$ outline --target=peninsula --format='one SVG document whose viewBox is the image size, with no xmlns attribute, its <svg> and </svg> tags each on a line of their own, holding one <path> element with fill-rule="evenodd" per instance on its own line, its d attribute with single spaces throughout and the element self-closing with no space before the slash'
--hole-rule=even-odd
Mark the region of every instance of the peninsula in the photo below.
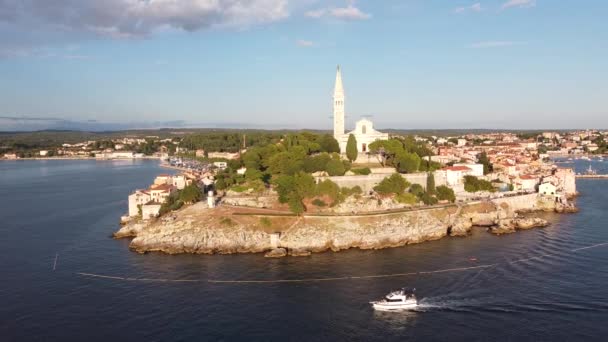
<svg viewBox="0 0 608 342">
<path fill-rule="evenodd" d="M 329 250 L 337 251 L 350 248 L 373 249 L 402 246 L 452 236 L 467 236 L 473 226 L 486 226 L 491 233 L 502 234 L 548 225 L 546 221 L 529 214 L 534 211 L 576 212 L 572 199 L 577 194 L 574 170 L 555 166 L 549 157 L 546 145 L 554 142 L 557 136 L 546 134 L 527 135 L 502 132 L 445 137 L 385 133 L 375 130 L 370 119 L 360 119 L 351 132 L 345 133 L 345 94 L 341 71 L 338 67 L 333 96 L 334 118 L 334 135 L 305 132 L 281 134 L 259 133 L 253 137 L 243 135 L 242 145 L 234 149 L 225 149 L 201 135 L 186 136 L 175 149 L 176 153 L 166 165 L 184 171 L 179 175 L 160 174 L 148 189 L 136 190 L 129 198 L 129 212 L 122 220 L 124 225 L 114 236 L 118 238 L 133 237 L 130 247 L 137 252 L 194 253 L 251 253 L 266 252 L 268 257 L 299 256 Z"/>
</svg>

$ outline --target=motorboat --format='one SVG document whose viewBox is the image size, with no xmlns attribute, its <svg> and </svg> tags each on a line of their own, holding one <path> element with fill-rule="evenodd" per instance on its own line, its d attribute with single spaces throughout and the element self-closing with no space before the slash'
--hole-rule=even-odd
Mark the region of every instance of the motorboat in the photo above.
<svg viewBox="0 0 608 342">
<path fill-rule="evenodd" d="M 399 290 L 393 291 L 386 295 L 382 300 L 370 302 L 375 310 L 386 311 L 409 310 L 414 309 L 418 307 L 418 302 L 414 293 L 416 289 L 403 288 Z"/>
</svg>

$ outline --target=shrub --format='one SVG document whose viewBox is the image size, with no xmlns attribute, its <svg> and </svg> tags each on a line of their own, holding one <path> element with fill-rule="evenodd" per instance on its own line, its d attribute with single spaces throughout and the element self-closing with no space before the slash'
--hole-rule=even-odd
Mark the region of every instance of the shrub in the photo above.
<svg viewBox="0 0 608 342">
<path fill-rule="evenodd" d="M 420 198 L 423 203 L 427 205 L 434 205 L 438 203 L 438 199 L 431 195 L 427 193 L 424 193 Z"/>
<path fill-rule="evenodd" d="M 192 184 L 187 186 L 180 192 L 179 198 L 182 202 L 187 203 L 193 203 L 197 202 L 201 199 L 202 195 L 202 193 L 199 187 L 196 184 Z"/>
<path fill-rule="evenodd" d="M 337 202 L 339 200 L 340 194 L 340 190 L 339 186 L 335 183 L 328 179 L 327 179 L 317 184 L 315 193 L 318 195 L 323 196 L 328 196 L 332 199 L 333 203 Z"/>
<path fill-rule="evenodd" d="M 346 198 L 347 197 L 354 195 L 361 195 L 363 192 L 360 186 L 356 186 L 352 188 L 343 187 L 341 190 L 342 196 L 343 194 Z"/>
<path fill-rule="evenodd" d="M 395 197 L 395 200 L 400 203 L 405 204 L 413 205 L 419 202 L 418 198 L 414 195 L 410 193 L 402 193 L 404 194 L 400 194 Z"/>
<path fill-rule="evenodd" d="M 370 168 L 366 167 L 364 168 L 359 168 L 351 169 L 351 173 L 352 172 L 357 175 L 367 175 L 371 174 L 371 172 Z"/>
<path fill-rule="evenodd" d="M 327 205 L 323 200 L 319 199 L 314 199 L 312 202 L 312 204 L 318 207 L 326 207 Z"/>
<path fill-rule="evenodd" d="M 378 193 L 383 195 L 394 194 L 402 194 L 409 185 L 409 183 L 399 174 L 394 174 L 389 177 L 384 178 L 374 189 Z"/>
<path fill-rule="evenodd" d="M 423 187 L 419 184 L 412 184 L 410 187 L 409 192 L 420 198 L 424 192 L 425 192 Z"/>
<path fill-rule="evenodd" d="M 351 170 L 352 164 L 351 162 L 347 160 L 343 160 L 342 162 L 344 167 L 345 172 Z"/>
<path fill-rule="evenodd" d="M 452 203 L 454 203 L 456 199 L 453 189 L 449 188 L 448 186 L 442 185 L 443 186 L 438 186 L 436 189 L 436 195 L 438 200 L 446 200 Z"/>
<path fill-rule="evenodd" d="M 320 171 L 325 171 L 327 167 L 327 163 L 331 160 L 331 156 L 327 153 L 321 153 L 321 154 L 313 156 L 308 157 L 304 160 L 303 165 L 305 172 L 312 173 Z"/>
<path fill-rule="evenodd" d="M 470 192 L 487 191 L 491 192 L 495 192 L 496 190 L 490 182 L 485 180 L 482 180 L 474 176 L 464 176 L 464 185 L 465 191 Z"/>
<path fill-rule="evenodd" d="M 421 161 L 420 157 L 416 153 L 411 153 L 403 152 L 397 155 L 396 155 L 394 163 L 398 171 L 404 173 L 412 173 L 418 171 Z"/>
<path fill-rule="evenodd" d="M 327 163 L 326 168 L 327 173 L 331 176 L 343 176 L 345 172 L 344 164 L 340 160 L 332 159 Z"/>
</svg>

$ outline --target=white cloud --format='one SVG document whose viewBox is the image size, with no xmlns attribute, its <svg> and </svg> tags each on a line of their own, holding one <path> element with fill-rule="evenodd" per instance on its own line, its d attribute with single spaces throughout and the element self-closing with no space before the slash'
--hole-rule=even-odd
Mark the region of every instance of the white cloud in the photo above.
<svg viewBox="0 0 608 342">
<path fill-rule="evenodd" d="M 506 47 L 525 44 L 524 42 L 510 41 L 483 41 L 485 42 L 480 42 L 474 43 L 469 46 L 472 48 L 489 48 Z"/>
<path fill-rule="evenodd" d="M 324 16 L 327 12 L 327 10 L 325 9 L 321 9 L 317 10 L 309 11 L 305 12 L 305 16 L 312 18 L 320 18 Z"/>
<path fill-rule="evenodd" d="M 510 0 L 506 2 L 501 6 L 502 10 L 514 7 L 525 8 L 533 7 L 536 6 L 536 0 Z"/>
<path fill-rule="evenodd" d="M 354 0 L 347 0 L 347 5 L 344 7 L 333 7 L 321 8 L 314 10 L 309 11 L 305 13 L 305 16 L 318 19 L 327 16 L 343 20 L 365 20 L 371 18 L 371 14 L 367 13 L 356 7 Z"/>
<path fill-rule="evenodd" d="M 169 27 L 189 31 L 193 31 L 213 27 L 244 27 L 281 20 L 288 17 L 288 0 L 124 0 L 0 0 L 0 22 L 19 23 L 23 26 L 41 24 L 45 24 L 62 29 L 120 38 L 146 35 L 156 30 Z"/>
<path fill-rule="evenodd" d="M 313 47 L 315 45 L 314 42 L 307 40 L 299 40 L 295 43 L 299 46 L 302 47 Z"/>
<path fill-rule="evenodd" d="M 370 14 L 362 12 L 360 9 L 350 4 L 349 6 L 341 8 L 334 8 L 330 10 L 330 14 L 335 18 L 352 20 L 363 20 L 368 19 L 372 16 Z"/>
<path fill-rule="evenodd" d="M 475 12 L 479 12 L 483 11 L 483 7 L 482 7 L 481 3 L 474 3 L 473 5 L 464 7 L 458 7 L 454 9 L 454 13 L 459 14 L 465 13 L 466 12 L 470 10 Z"/>
</svg>

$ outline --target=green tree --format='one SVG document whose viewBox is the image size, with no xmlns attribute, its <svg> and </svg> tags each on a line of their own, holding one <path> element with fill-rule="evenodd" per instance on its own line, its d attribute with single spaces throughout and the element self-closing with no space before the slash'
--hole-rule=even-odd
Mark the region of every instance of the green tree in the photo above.
<svg viewBox="0 0 608 342">
<path fill-rule="evenodd" d="M 397 194 L 402 194 L 409 185 L 406 179 L 404 179 L 400 174 L 396 173 L 392 175 L 383 179 L 378 185 L 373 188 L 378 193 L 382 195 Z"/>
<path fill-rule="evenodd" d="M 456 199 L 453 189 L 449 188 L 448 186 L 442 185 L 443 186 L 438 186 L 436 189 L 436 195 L 438 200 L 446 200 L 452 203 L 454 203 Z"/>
<path fill-rule="evenodd" d="M 200 188 L 196 185 L 192 184 L 187 186 L 180 192 L 179 198 L 182 202 L 187 203 L 193 203 L 197 202 L 201 199 L 202 195 Z"/>
<path fill-rule="evenodd" d="M 425 192 L 425 194 L 424 192 L 420 198 L 420 199 L 424 204 L 429 205 L 434 205 L 438 203 L 438 199 L 430 194 Z"/>
<path fill-rule="evenodd" d="M 483 164 L 483 171 L 484 175 L 489 173 L 493 172 L 493 166 L 490 162 L 487 156 L 486 152 L 482 152 L 478 157 L 478 162 L 481 164 Z"/>
<path fill-rule="evenodd" d="M 358 154 L 357 143 L 355 136 L 353 134 L 349 134 L 349 135 L 346 148 L 346 155 L 349 161 L 352 162 L 357 159 Z"/>
<path fill-rule="evenodd" d="M 304 198 L 311 197 L 315 194 L 315 183 L 314 179 L 311 175 L 301 172 L 294 175 L 280 175 L 274 180 L 275 188 L 279 196 L 279 201 L 282 203 L 287 203 L 289 206 L 291 211 L 297 214 L 300 214 L 306 210 L 303 203 Z"/>
<path fill-rule="evenodd" d="M 470 192 L 487 191 L 491 192 L 495 192 L 497 190 L 493 186 L 491 182 L 477 178 L 478 177 L 468 175 L 464 177 L 464 187 L 465 191 Z"/>
<path fill-rule="evenodd" d="M 403 152 L 398 154 L 395 158 L 395 163 L 398 171 L 402 173 L 412 173 L 418 171 L 421 161 L 420 157 L 414 153 Z"/>
<path fill-rule="evenodd" d="M 435 181 L 434 174 L 433 172 L 429 172 L 427 176 L 426 188 L 426 192 L 430 194 L 430 195 L 434 195 L 435 193 Z"/>
<path fill-rule="evenodd" d="M 345 172 L 344 164 L 339 160 L 332 159 L 327 163 L 326 168 L 327 173 L 331 176 L 343 176 Z"/>
<path fill-rule="evenodd" d="M 410 187 L 409 192 L 415 195 L 420 198 L 424 192 L 424 188 L 419 184 L 412 184 Z"/>
<path fill-rule="evenodd" d="M 330 155 L 327 153 L 322 153 L 317 155 L 313 156 L 306 157 L 303 162 L 303 167 L 305 172 L 312 173 L 320 171 L 325 171 L 328 163 L 331 159 Z"/>
<path fill-rule="evenodd" d="M 329 153 L 339 153 L 340 151 L 339 143 L 337 141 L 333 136 L 329 134 L 325 134 L 320 138 L 319 143 L 321 150 L 321 151 Z"/>
</svg>

